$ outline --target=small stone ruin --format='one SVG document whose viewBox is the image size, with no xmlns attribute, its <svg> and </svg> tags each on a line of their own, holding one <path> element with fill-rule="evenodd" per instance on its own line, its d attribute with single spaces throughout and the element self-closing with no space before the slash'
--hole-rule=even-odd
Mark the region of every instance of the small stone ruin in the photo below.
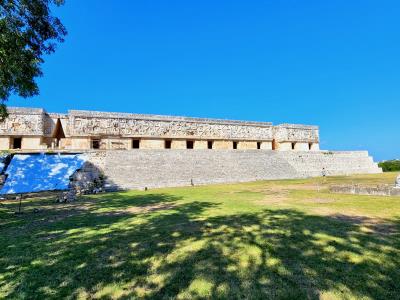
<svg viewBox="0 0 400 300">
<path fill-rule="evenodd" d="M 398 175 L 395 182 L 395 188 L 400 189 L 400 175 Z"/>
<path fill-rule="evenodd" d="M 395 181 L 395 185 L 383 185 L 373 186 L 351 185 L 338 185 L 330 187 L 330 191 L 334 193 L 353 194 L 363 195 L 386 196 L 400 196 L 400 174 Z"/>
</svg>

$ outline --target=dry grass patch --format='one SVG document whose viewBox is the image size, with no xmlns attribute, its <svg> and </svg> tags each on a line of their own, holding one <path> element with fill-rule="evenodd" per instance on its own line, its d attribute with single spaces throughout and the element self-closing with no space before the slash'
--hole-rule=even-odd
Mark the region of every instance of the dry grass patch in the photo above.
<svg viewBox="0 0 400 300">
<path fill-rule="evenodd" d="M 153 204 L 142 206 L 138 206 L 128 207 L 120 212 L 139 213 L 153 212 L 155 211 L 166 210 L 171 209 L 176 207 L 176 205 L 175 204 L 167 203 L 161 203 L 157 204 Z"/>
</svg>

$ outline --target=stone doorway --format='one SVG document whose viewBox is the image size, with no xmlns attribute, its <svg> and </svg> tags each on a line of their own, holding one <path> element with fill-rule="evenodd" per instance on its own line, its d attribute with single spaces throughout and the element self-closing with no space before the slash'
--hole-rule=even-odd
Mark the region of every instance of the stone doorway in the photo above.
<svg viewBox="0 0 400 300">
<path fill-rule="evenodd" d="M 21 149 L 22 147 L 22 138 L 20 137 L 16 137 L 12 138 L 12 143 L 11 141 L 12 149 Z"/>
<path fill-rule="evenodd" d="M 63 129 L 62 124 L 59 118 L 58 117 L 52 138 L 54 139 L 55 143 L 55 147 L 58 148 L 60 147 L 60 140 L 64 138 L 65 138 L 65 134 Z"/>
</svg>

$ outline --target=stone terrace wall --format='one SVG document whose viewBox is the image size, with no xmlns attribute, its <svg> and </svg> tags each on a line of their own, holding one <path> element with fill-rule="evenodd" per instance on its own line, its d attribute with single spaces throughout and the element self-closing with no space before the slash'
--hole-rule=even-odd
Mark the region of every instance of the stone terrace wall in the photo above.
<svg viewBox="0 0 400 300">
<path fill-rule="evenodd" d="M 327 176 L 328 176 L 375 173 L 382 171 L 375 162 L 374 164 L 372 157 L 369 156 L 367 151 L 350 151 L 338 152 L 322 151 L 317 153 L 313 152 L 283 152 L 281 153 L 290 164 L 292 166 L 296 169 L 297 173 L 302 177 L 306 177 L 321 176 L 323 167 Z"/>
<path fill-rule="evenodd" d="M 105 151 L 105 158 L 103 162 L 104 173 L 108 180 L 108 189 L 135 189 L 181 186 L 221 183 L 243 182 L 259 180 L 303 178 L 322 175 L 322 168 L 326 168 L 328 175 L 345 175 L 361 173 L 380 173 L 381 171 L 368 155 L 367 152 L 342 152 L 330 154 L 304 152 L 301 163 L 297 163 L 294 153 L 284 152 L 248 150 L 225 150 L 221 151 L 199 150 L 129 150 L 125 151 Z"/>
</svg>

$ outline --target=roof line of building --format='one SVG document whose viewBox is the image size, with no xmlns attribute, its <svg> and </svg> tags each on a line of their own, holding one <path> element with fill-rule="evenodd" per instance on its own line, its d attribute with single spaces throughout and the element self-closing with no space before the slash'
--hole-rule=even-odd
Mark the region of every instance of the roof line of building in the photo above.
<svg viewBox="0 0 400 300">
<path fill-rule="evenodd" d="M 161 121 L 183 121 L 199 123 L 218 123 L 229 124 L 252 125 L 271 127 L 273 122 L 264 122 L 250 121 L 234 120 L 224 119 L 204 118 L 190 117 L 180 116 L 161 115 L 151 114 L 141 114 L 127 113 L 105 112 L 90 111 L 80 110 L 69 110 L 68 112 L 70 116 L 87 117 L 108 118 L 112 118 L 119 119 L 117 118 L 134 119 L 152 120 Z"/>
<path fill-rule="evenodd" d="M 25 114 L 41 114 L 45 113 L 51 115 L 57 116 L 87 117 L 121 119 L 134 119 L 143 120 L 166 121 L 183 121 L 197 123 L 222 124 L 268 127 L 272 127 L 274 123 L 270 122 L 250 121 L 223 119 L 211 118 L 185 117 L 187 116 L 173 116 L 167 115 L 145 114 L 127 113 L 115 112 L 107 112 L 83 110 L 68 110 L 68 113 L 48 113 L 45 109 L 41 108 L 11 107 L 8 108 L 10 113 Z M 313 125 L 295 124 L 291 124 L 284 123 L 275 126 L 295 128 L 312 129 L 318 129 L 318 126 Z"/>
</svg>

